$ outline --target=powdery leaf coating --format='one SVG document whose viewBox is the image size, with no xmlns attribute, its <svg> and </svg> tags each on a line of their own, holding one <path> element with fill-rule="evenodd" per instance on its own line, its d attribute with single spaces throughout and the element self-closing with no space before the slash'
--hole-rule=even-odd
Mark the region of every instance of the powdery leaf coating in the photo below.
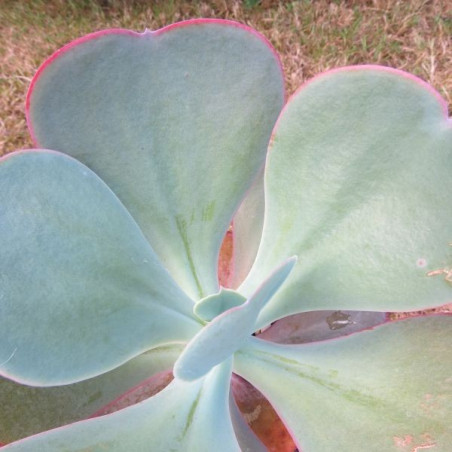
<svg viewBox="0 0 452 452">
<path fill-rule="evenodd" d="M 371 66 L 357 66 L 334 70 L 318 76 L 306 84 L 289 100 L 276 125 L 266 167 L 265 182 L 266 207 L 262 241 L 253 268 L 239 290 L 247 296 L 259 283 L 260 275 L 266 272 L 290 252 L 299 255 L 299 262 L 286 285 L 263 311 L 260 320 L 262 326 L 274 320 L 297 312 L 324 309 L 391 311 L 423 309 L 432 303 L 443 304 L 451 301 L 450 284 L 442 278 L 429 277 L 429 272 L 450 265 L 452 258 L 451 236 L 452 218 L 449 200 L 444 194 L 451 191 L 450 164 L 452 156 L 452 123 L 447 117 L 447 106 L 434 90 L 415 77 L 393 69 Z"/>
<path fill-rule="evenodd" d="M 191 300 L 175 283 L 160 263 L 134 220 L 112 192 L 93 172 L 77 161 L 63 154 L 42 150 L 34 150 L 10 154 L 0 160 L 0 189 L 5 197 L 2 201 L 0 220 L 0 276 L 1 298 L 0 358 L 5 357 L 0 366 L 0 374 L 19 382 L 35 386 L 49 386 L 72 383 L 90 378 L 117 367 L 137 355 L 162 344 L 187 340 L 202 327 L 191 311 Z"/>
<path fill-rule="evenodd" d="M 269 399 L 302 450 L 311 451 L 343 450 L 351 451 L 368 450 L 374 452 L 400 450 L 395 439 L 410 435 L 419 438 L 428 434 L 439 451 L 447 451 L 452 441 L 452 433 L 446 420 L 452 416 L 452 404 L 451 365 L 445 350 L 450 340 L 450 316 L 412 318 L 387 324 L 339 339 L 309 344 L 287 346 L 254 339 L 235 356 L 234 371 L 254 385 Z"/>
<path fill-rule="evenodd" d="M 156 395 L 136 405 L 11 444 L 4 451 L 107 449 L 112 450 L 211 450 L 213 443 L 218 451 L 259 450 L 262 446 L 241 421 L 229 395 L 232 371 L 243 376 L 267 397 L 303 450 L 361 450 L 364 443 L 379 451 L 413 447 L 446 447 L 450 442 L 450 360 L 444 360 L 451 334 L 450 319 L 444 316 L 391 323 L 338 340 L 299 345 L 276 344 L 253 338 L 250 334 L 287 315 L 320 309 L 397 310 L 431 306 L 450 300 L 451 236 L 452 211 L 444 192 L 451 192 L 452 127 L 444 103 L 428 85 L 400 71 L 373 66 L 345 68 L 329 72 L 306 84 L 287 104 L 274 130 L 264 176 L 265 204 L 259 179 L 269 137 L 283 101 L 282 75 L 278 59 L 266 41 L 247 27 L 218 20 L 196 20 L 141 34 L 115 29 L 86 36 L 56 53 L 38 71 L 28 97 L 28 117 L 36 143 L 73 155 L 89 167 L 51 151 L 27 151 L 0 161 L 0 182 L 19 202 L 5 201 L 7 215 L 0 216 L 1 263 L 15 264 L 17 275 L 5 266 L 0 273 L 10 293 L 0 293 L 0 363 L 5 372 L 36 384 L 66 383 L 99 374 L 148 349 L 167 342 L 188 343 L 174 366 L 175 379 Z M 262 230 L 257 257 L 248 276 L 233 295 L 220 300 L 217 273 L 218 251 L 232 217 L 245 195 L 248 199 L 238 213 L 235 268 L 226 280 L 237 287 L 252 264 Z M 213 300 L 213 318 L 198 319 L 193 313 L 194 301 Z M 54 301 L 39 312 L 30 310 L 26 301 L 46 299 L 50 293 Z M 29 230 L 16 220 L 22 215 L 32 219 Z M 33 284 L 19 284 L 24 267 Z M 95 230 L 92 242 L 81 232 Z M 106 181 L 114 195 L 88 167 Z M 76 322 L 68 322 L 75 306 Z M 265 280 L 281 261 L 286 263 Z M 70 360 L 75 340 L 75 361 Z M 247 219 L 246 205 L 253 206 Z"/>
<path fill-rule="evenodd" d="M 187 345 L 174 365 L 174 377 L 187 381 L 191 381 L 203 376 L 211 369 L 230 356 L 245 343 L 256 329 L 256 320 L 263 307 L 268 303 L 284 282 L 296 263 L 296 258 L 292 257 L 283 262 L 259 287 L 256 291 L 246 302 L 221 313 L 200 331 Z M 228 298 L 239 295 L 230 290 Z"/>
<path fill-rule="evenodd" d="M 264 161 L 270 133 L 284 102 L 283 78 L 278 57 L 265 39 L 251 29 L 233 22 L 214 20 L 192 20 L 152 32 L 136 33 L 126 30 L 107 30 L 89 35 L 68 45 L 56 53 L 40 69 L 34 79 L 28 95 L 28 118 L 35 141 L 39 146 L 68 153 L 94 170 L 111 188 L 132 214 L 162 262 L 183 289 L 195 300 L 218 291 L 217 260 L 220 246 L 233 214 Z"/>
<path fill-rule="evenodd" d="M 234 433 L 229 413 L 229 384 L 231 373 L 231 362 L 224 362 L 203 379 L 190 383 L 175 380 L 156 395 L 138 404 L 114 413 L 74 424 L 26 439 L 7 446 L 4 451 L 30 451 L 43 450 L 47 452 L 93 450 L 145 451 L 152 450 L 158 451 L 171 450 L 209 450 L 217 441 L 221 450 L 236 452 L 240 452 L 240 448 Z M 205 428 L 213 424 L 216 428 Z"/>
<path fill-rule="evenodd" d="M 70 385 L 40 388 L 22 385 L 6 379 L 0 379 L 0 423 L 2 427 L 0 431 L 0 442 L 8 443 L 35 434 L 90 417 L 100 410 L 106 411 L 106 405 L 148 378 L 150 374 L 160 373 L 172 367 L 183 347 L 179 344 L 154 349 L 131 360 L 118 368 L 94 378 Z"/>
</svg>

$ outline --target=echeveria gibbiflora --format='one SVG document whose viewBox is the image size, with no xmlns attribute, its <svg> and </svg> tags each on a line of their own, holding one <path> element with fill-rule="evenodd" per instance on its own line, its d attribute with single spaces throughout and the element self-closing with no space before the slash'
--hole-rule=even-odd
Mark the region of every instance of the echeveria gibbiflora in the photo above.
<svg viewBox="0 0 452 452">
<path fill-rule="evenodd" d="M 284 106 L 283 76 L 279 60 L 268 42 L 254 30 L 230 21 L 192 20 L 151 32 L 138 33 L 118 29 L 89 34 L 58 51 L 41 67 L 32 82 L 27 101 L 28 122 L 37 148 L 4 155 L 0 163 L 0 372 L 6 379 L 31 386 L 90 385 L 98 391 L 99 407 L 122 392 L 153 373 L 172 368 L 175 379 L 158 394 L 123 410 L 32 436 L 5 446 L 5 451 L 69 451 L 90 450 L 151 451 L 266 450 L 243 421 L 230 395 L 231 374 L 238 374 L 260 390 L 274 406 L 299 448 L 305 451 L 402 451 L 425 447 L 444 452 L 451 445 L 452 364 L 447 355 L 451 337 L 450 316 L 420 317 L 391 322 L 334 340 L 288 345 L 261 339 L 253 333 L 288 315 L 318 310 L 403 311 L 435 306 L 452 301 L 448 274 L 452 259 L 452 211 L 447 194 L 452 190 L 452 129 L 445 101 L 424 82 L 399 70 L 375 66 L 346 67 L 325 73 L 304 84 Z M 222 240 L 235 214 L 231 288 L 219 287 L 216 265 Z M 96 411 L 81 389 L 79 404 Z"/>
</svg>

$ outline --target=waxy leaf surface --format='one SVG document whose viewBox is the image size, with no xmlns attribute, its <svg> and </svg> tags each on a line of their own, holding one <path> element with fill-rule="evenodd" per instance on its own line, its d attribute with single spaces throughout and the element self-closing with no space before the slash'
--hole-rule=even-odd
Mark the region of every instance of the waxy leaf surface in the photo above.
<svg viewBox="0 0 452 452">
<path fill-rule="evenodd" d="M 452 192 L 452 123 L 447 117 L 447 105 L 433 89 L 414 77 L 396 70 L 372 66 L 346 68 L 329 72 L 310 81 L 288 102 L 276 126 L 266 166 L 265 182 L 266 204 L 263 237 L 253 269 L 239 291 L 245 295 L 252 293 L 260 277 L 287 255 L 298 254 L 299 261 L 288 281 L 262 312 L 259 320 L 261 326 L 279 318 L 298 312 L 323 309 L 344 309 L 384 311 L 413 310 L 450 302 L 452 298 L 451 285 L 445 278 L 452 262 L 452 207 L 447 193 Z"/>
<path fill-rule="evenodd" d="M 200 331 L 187 345 L 175 363 L 173 372 L 176 377 L 188 381 L 192 381 L 205 375 L 212 367 L 217 365 L 230 356 L 248 340 L 256 329 L 255 324 L 260 311 L 264 307 L 287 278 L 294 266 L 297 259 L 293 257 L 288 259 L 276 269 L 272 273 L 259 287 L 255 293 L 244 303 L 228 310 L 217 316 Z M 242 297 L 233 291 L 223 291 L 218 295 L 242 301 Z"/>
<path fill-rule="evenodd" d="M 0 160 L 0 189 L 2 196 L 0 213 L 0 373 L 8 378 L 31 385 L 46 386 L 71 383 L 92 377 L 112 369 L 144 351 L 165 343 L 187 340 L 201 328 L 191 311 L 193 303 L 178 287 L 163 268 L 134 220 L 108 187 L 88 168 L 68 156 L 54 152 L 34 150 L 9 155 Z"/>
<path fill-rule="evenodd" d="M 116 369 L 91 379 L 69 385 L 53 387 L 39 388 L 22 385 L 0 377 L 0 443 L 9 443 L 31 435 L 87 418 L 114 400 L 152 375 L 171 369 L 181 350 L 181 344 L 157 348 L 142 354 L 124 364 Z"/>
<path fill-rule="evenodd" d="M 220 452 L 240 452 L 240 448 L 235 436 L 229 412 L 229 388 L 231 373 L 231 362 L 229 360 L 214 369 L 204 378 L 192 383 L 175 380 L 157 395 L 138 404 L 109 415 L 81 422 L 18 442 L 6 447 L 4 452 L 15 451 L 33 451 L 42 450 L 47 452 L 101 450 L 134 451 L 138 452 L 153 451 L 208 451 L 213 447 Z"/>
<path fill-rule="evenodd" d="M 246 302 L 246 298 L 234 291 L 229 289 L 221 288 L 218 293 L 208 296 L 200 300 L 194 305 L 193 310 L 194 314 L 203 321 L 208 322 L 212 321 L 216 317 L 226 311 L 234 307 L 240 306 Z"/>
<path fill-rule="evenodd" d="M 110 187 L 130 211 L 164 264 L 182 288 L 195 300 L 218 291 L 217 260 L 222 240 L 234 212 L 264 161 L 270 134 L 283 103 L 284 94 L 282 73 L 278 58 L 267 41 L 251 29 L 228 21 L 210 20 L 194 20 L 171 26 L 155 32 L 136 33 L 124 30 L 109 30 L 88 36 L 72 43 L 49 59 L 37 74 L 30 90 L 28 115 L 35 141 L 39 146 L 58 150 L 74 156 L 95 171 Z"/>
<path fill-rule="evenodd" d="M 374 329 L 331 341 L 289 346 L 253 339 L 240 351 L 235 354 L 234 371 L 250 382 L 266 396 L 283 420 L 300 448 L 310 452 L 335 450 L 357 452 L 365 449 L 373 452 L 419 450 L 424 446 L 434 451 L 446 452 L 452 443 L 450 420 L 452 416 L 452 363 L 448 357 L 451 340 L 450 316 L 412 318 L 379 326 Z"/>
</svg>

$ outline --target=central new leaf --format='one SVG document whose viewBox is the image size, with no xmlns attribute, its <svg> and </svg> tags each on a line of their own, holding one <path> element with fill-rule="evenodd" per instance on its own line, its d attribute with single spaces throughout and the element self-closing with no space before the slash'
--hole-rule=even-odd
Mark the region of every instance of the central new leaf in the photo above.
<svg viewBox="0 0 452 452">
<path fill-rule="evenodd" d="M 243 304 L 229 309 L 216 317 L 195 336 L 188 344 L 176 362 L 173 370 L 175 377 L 188 381 L 194 380 L 203 376 L 214 366 L 220 363 L 231 355 L 238 349 L 243 346 L 251 335 L 256 329 L 256 321 L 259 313 L 283 284 L 296 263 L 296 257 L 292 257 L 279 266 L 259 287 L 255 293 Z"/>
</svg>

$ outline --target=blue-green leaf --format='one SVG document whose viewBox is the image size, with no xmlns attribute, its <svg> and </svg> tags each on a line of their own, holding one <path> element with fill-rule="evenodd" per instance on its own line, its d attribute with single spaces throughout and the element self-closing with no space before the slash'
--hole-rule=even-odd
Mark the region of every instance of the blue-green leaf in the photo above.
<svg viewBox="0 0 452 452">
<path fill-rule="evenodd" d="M 365 450 L 375 452 L 404 450 L 403 445 L 414 451 L 429 447 L 434 451 L 447 452 L 452 444 L 450 421 L 452 414 L 452 362 L 448 358 L 452 337 L 451 316 L 413 318 L 391 323 L 335 340 L 299 345 L 282 345 L 256 339 L 250 340 L 245 348 L 235 353 L 234 370 L 263 393 L 277 411 L 302 450 L 323 452 L 332 450 L 358 452 Z"/>
<path fill-rule="evenodd" d="M 81 382 L 64 386 L 40 388 L 22 385 L 0 377 L 0 443 L 9 443 L 31 435 L 87 418 L 129 390 L 153 375 L 171 369 L 183 346 L 179 344 L 157 348 L 142 354 L 119 367 L 111 371 L 91 379 Z"/>
<path fill-rule="evenodd" d="M 201 328 L 191 311 L 193 303 L 179 288 L 164 269 L 131 216 L 105 184 L 86 167 L 68 156 L 54 152 L 36 150 L 11 154 L 0 160 L 0 190 L 2 197 L 0 208 L 0 374 L 26 384 L 44 386 L 70 383 L 89 378 L 114 368 L 144 351 L 165 343 L 187 340 Z"/>
<path fill-rule="evenodd" d="M 263 237 L 255 264 L 248 278 L 239 290 L 248 296 L 259 283 L 259 278 L 287 255 L 296 254 L 300 259 L 286 285 L 262 311 L 260 325 L 297 312 L 324 309 L 391 311 L 422 309 L 452 301 L 451 285 L 446 279 L 452 264 L 452 205 L 445 194 L 452 192 L 452 123 L 447 117 L 447 105 L 429 86 L 414 77 L 400 71 L 374 66 L 345 68 L 324 74 L 307 83 L 288 103 L 275 128 L 273 144 L 267 161 L 265 178 L 266 206 Z"/>
<path fill-rule="evenodd" d="M 229 289 L 221 288 L 218 293 L 208 296 L 200 300 L 193 306 L 193 313 L 203 321 L 209 322 L 219 315 L 232 308 L 239 306 L 246 302 L 246 298 L 235 291 Z"/>
<path fill-rule="evenodd" d="M 213 447 L 220 452 L 241 452 L 235 436 L 229 412 L 229 388 L 232 364 L 228 361 L 215 368 L 204 378 L 191 383 L 175 380 L 158 394 L 138 404 L 109 415 L 77 423 L 14 443 L 4 448 L 5 452 L 22 451 L 71 452 L 93 450 L 105 450 L 117 452 L 132 451 L 210 451 Z"/>
<path fill-rule="evenodd" d="M 179 284 L 192 298 L 197 299 L 217 291 L 217 259 L 222 240 L 234 212 L 264 160 L 272 128 L 283 104 L 283 79 L 279 60 L 268 42 L 254 31 L 234 22 L 214 20 L 195 20 L 177 24 L 155 32 L 136 33 L 125 30 L 108 30 L 90 35 L 72 43 L 51 57 L 41 68 L 34 80 L 29 95 L 28 115 L 35 141 L 39 146 L 58 150 L 74 156 L 95 171 L 112 189 L 130 211 L 164 264 Z"/>
<path fill-rule="evenodd" d="M 287 278 L 294 266 L 296 258 L 292 257 L 283 262 L 261 285 L 257 290 L 245 303 L 229 309 L 216 317 L 199 332 L 186 346 L 174 365 L 174 375 L 182 380 L 191 381 L 201 377 L 207 373 L 212 367 L 217 365 L 230 356 L 247 341 L 256 329 L 256 321 L 259 313 Z M 233 291 L 228 291 L 225 295 L 230 299 L 242 301 L 243 297 Z"/>
</svg>

